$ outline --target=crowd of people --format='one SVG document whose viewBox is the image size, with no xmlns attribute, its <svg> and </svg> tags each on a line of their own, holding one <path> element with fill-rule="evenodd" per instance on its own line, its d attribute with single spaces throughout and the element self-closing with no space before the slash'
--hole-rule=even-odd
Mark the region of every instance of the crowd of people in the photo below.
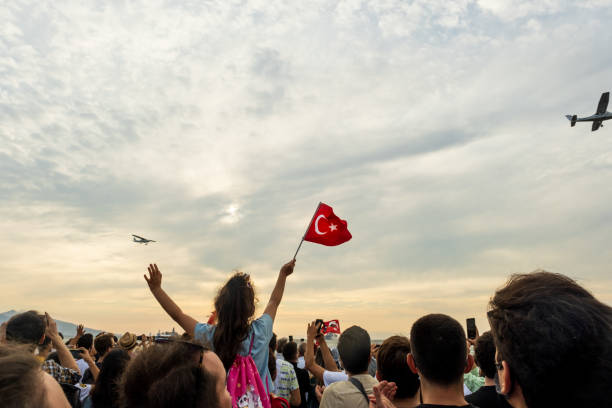
<svg viewBox="0 0 612 408">
<path fill-rule="evenodd" d="M 130 333 L 117 337 L 111 333 L 90 334 L 80 326 L 75 337 L 65 341 L 51 316 L 33 311 L 17 314 L 2 325 L 0 331 L 0 407 L 62 407 L 114 408 L 175 407 L 263 408 L 280 407 L 320 408 L 497 407 L 612 407 L 612 308 L 599 300 L 573 280 L 563 275 L 543 271 L 513 275 L 504 286 L 492 293 L 487 316 L 491 330 L 469 339 L 460 323 L 448 315 L 435 313 L 422 316 L 411 325 L 409 337 L 394 335 L 375 346 L 366 328 L 354 325 L 340 333 L 336 347 L 328 345 L 318 320 L 305 324 L 306 341 L 277 337 L 273 329 L 287 280 L 296 267 L 294 259 L 282 267 L 263 314 L 255 317 L 256 296 L 251 276 L 240 272 L 234 273 L 218 292 L 214 303 L 215 313 L 208 322 L 199 322 L 182 310 L 162 288 L 162 274 L 156 265 L 150 265 L 145 279 L 152 294 L 166 312 L 185 332 L 161 343 Z"/>
</svg>

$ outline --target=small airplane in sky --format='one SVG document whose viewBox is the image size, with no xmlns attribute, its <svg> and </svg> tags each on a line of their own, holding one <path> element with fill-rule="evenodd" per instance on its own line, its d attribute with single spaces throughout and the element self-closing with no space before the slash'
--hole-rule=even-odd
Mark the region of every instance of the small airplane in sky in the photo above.
<svg viewBox="0 0 612 408">
<path fill-rule="evenodd" d="M 607 111 L 609 100 L 609 91 L 602 94 L 595 114 L 591 116 L 582 118 L 578 118 L 577 115 L 566 115 L 566 117 L 571 123 L 571 127 L 575 126 L 576 122 L 586 122 L 590 121 L 593 122 L 592 127 L 592 131 L 595 131 L 604 125 L 601 123 L 606 120 L 612 119 L 612 113 Z"/>
<path fill-rule="evenodd" d="M 133 237 L 133 242 L 140 243 L 142 244 L 143 242 L 146 246 L 150 242 L 155 242 L 157 241 L 147 239 L 139 236 L 137 235 L 132 235 Z"/>
</svg>

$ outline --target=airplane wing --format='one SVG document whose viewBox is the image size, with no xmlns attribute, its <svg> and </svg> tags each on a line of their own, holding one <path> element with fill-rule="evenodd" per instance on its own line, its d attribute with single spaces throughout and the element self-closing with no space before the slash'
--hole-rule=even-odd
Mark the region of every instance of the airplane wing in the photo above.
<svg viewBox="0 0 612 408">
<path fill-rule="evenodd" d="M 132 234 L 132 236 L 139 239 L 144 240 L 144 238 L 137 235 Z"/>
<path fill-rule="evenodd" d="M 609 100 L 609 92 L 604 92 L 601 96 L 597 109 L 596 113 L 597 115 L 604 114 L 606 111 L 608 106 Z M 597 129 L 592 129 L 595 130 Z"/>
<path fill-rule="evenodd" d="M 594 121 L 592 125 L 592 131 L 594 131 L 598 130 L 601 125 L 602 125 L 602 121 Z"/>
</svg>

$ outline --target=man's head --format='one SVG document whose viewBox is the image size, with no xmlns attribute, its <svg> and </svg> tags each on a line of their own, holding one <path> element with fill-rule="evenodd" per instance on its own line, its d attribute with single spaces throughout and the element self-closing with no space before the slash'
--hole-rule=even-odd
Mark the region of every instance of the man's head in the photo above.
<svg viewBox="0 0 612 408">
<path fill-rule="evenodd" d="M 358 326 L 351 326 L 340 335 L 337 348 L 343 365 L 346 371 L 351 374 L 360 374 L 368 371 L 368 368 L 371 357 L 370 342 L 370 337 L 367 331 Z"/>
<path fill-rule="evenodd" d="M 36 345 L 42 343 L 46 328 L 44 316 L 34 311 L 28 311 L 14 316 L 7 322 L 6 333 L 7 340 L 12 342 Z"/>
<path fill-rule="evenodd" d="M 412 372 L 407 363 L 407 357 L 411 350 L 408 338 L 401 336 L 391 336 L 383 342 L 379 349 L 377 357 L 377 371 L 376 376 L 379 381 L 385 380 L 396 384 L 397 388 L 395 398 L 402 399 L 414 397 L 419 388 L 419 383 L 418 375 Z"/>
<path fill-rule="evenodd" d="M 511 403 L 524 404 L 531 408 L 550 406 L 560 407 L 589 406 L 609 406 L 609 384 L 612 373 L 612 308 L 600 302 L 573 280 L 560 274 L 539 271 L 534 273 L 513 275 L 504 287 L 496 291 L 490 302 L 489 320 L 497 351 L 497 360 L 502 366 L 497 371 L 503 393 L 507 395 Z"/>
<path fill-rule="evenodd" d="M 462 327 L 455 319 L 443 314 L 429 314 L 418 319 L 412 326 L 410 335 L 411 353 L 408 360 L 413 372 L 419 372 L 423 379 L 438 385 L 447 386 L 455 384 L 463 379 L 463 374 L 471 369 L 474 360 L 467 353 L 466 337 Z"/>
<path fill-rule="evenodd" d="M 110 351 L 113 346 L 113 334 L 103 334 L 96 337 L 94 341 L 94 346 L 98 356 L 102 357 L 109 351 Z"/>
<path fill-rule="evenodd" d="M 91 350 L 93 345 L 93 335 L 89 333 L 86 333 L 77 340 L 77 348 L 83 347 L 88 350 Z"/>
<path fill-rule="evenodd" d="M 283 337 L 277 340 L 277 350 L 276 348 L 277 353 L 282 353 L 282 351 L 285 345 L 288 341 L 288 338 L 284 337 Z"/>
<path fill-rule="evenodd" d="M 475 347 L 475 361 L 484 376 L 491 379 L 495 377 L 496 370 L 495 365 L 495 353 L 496 351 L 493 336 L 489 330 L 481 335 L 476 342 Z"/>
<path fill-rule="evenodd" d="M 297 345 L 295 342 L 291 341 L 286 344 L 285 345 L 283 349 L 283 356 L 286 361 L 292 362 L 296 362 L 298 358 L 298 354 Z"/>
<path fill-rule="evenodd" d="M 299 357 L 304 357 L 306 349 L 307 343 L 303 342 L 301 342 L 298 347 L 298 351 Z"/>
</svg>

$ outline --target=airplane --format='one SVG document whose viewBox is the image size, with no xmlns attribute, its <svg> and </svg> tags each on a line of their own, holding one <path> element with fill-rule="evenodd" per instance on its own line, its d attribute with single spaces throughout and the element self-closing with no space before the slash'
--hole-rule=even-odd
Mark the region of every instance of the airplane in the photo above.
<svg viewBox="0 0 612 408">
<path fill-rule="evenodd" d="M 601 123 L 606 120 L 612 119 L 612 113 L 607 111 L 608 104 L 609 100 L 609 91 L 602 94 L 595 114 L 591 116 L 582 118 L 578 118 L 577 115 L 566 115 L 566 117 L 571 123 L 571 127 L 575 126 L 576 122 L 586 122 L 590 121 L 593 122 L 592 127 L 592 131 L 595 131 L 604 125 Z"/>
<path fill-rule="evenodd" d="M 157 241 L 147 239 L 139 236 L 137 235 L 132 235 L 133 237 L 133 242 L 142 243 L 146 244 L 147 246 L 149 242 L 155 242 Z"/>
</svg>

